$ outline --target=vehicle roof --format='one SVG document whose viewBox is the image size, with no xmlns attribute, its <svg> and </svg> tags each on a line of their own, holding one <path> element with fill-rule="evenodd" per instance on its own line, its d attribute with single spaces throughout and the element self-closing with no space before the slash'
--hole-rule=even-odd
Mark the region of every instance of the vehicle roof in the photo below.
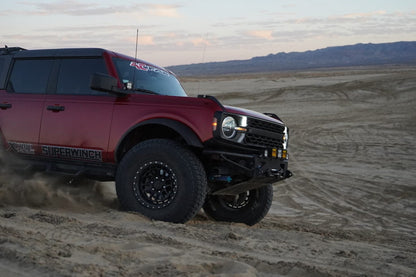
<svg viewBox="0 0 416 277">
<path fill-rule="evenodd" d="M 19 51 L 25 50 L 24 48 L 18 47 L 8 47 L 7 44 L 4 48 L 0 48 L 0 56 L 2 56 L 14 54 Z"/>
<path fill-rule="evenodd" d="M 9 69 L 9 65 L 12 59 L 39 58 L 53 58 L 66 57 L 70 58 L 75 57 L 101 57 L 106 54 L 112 57 L 116 57 L 134 61 L 134 60 L 139 63 L 143 63 L 160 69 L 165 71 L 175 76 L 175 74 L 169 70 L 159 66 L 140 59 L 136 59 L 132 57 L 119 53 L 100 48 L 73 48 L 51 49 L 28 50 L 18 47 L 7 47 L 3 48 L 0 48 L 0 89 L 4 88 L 7 73 Z"/>
<path fill-rule="evenodd" d="M 110 56 L 122 58 L 130 60 L 135 60 L 138 62 L 144 63 L 163 70 L 172 74 L 172 72 L 162 67 L 146 61 L 128 56 L 123 54 L 100 48 L 73 48 L 51 49 L 27 50 L 19 48 L 22 50 L 17 52 L 12 53 L 14 58 L 36 58 L 59 57 L 96 57 L 101 56 L 105 53 L 108 53 Z"/>
<path fill-rule="evenodd" d="M 66 48 L 62 49 L 51 49 L 29 50 L 25 50 L 14 53 L 14 58 L 31 58 L 52 57 L 89 57 L 89 56 L 93 57 L 102 56 L 104 52 L 110 52 L 106 50 L 99 48 Z"/>
</svg>

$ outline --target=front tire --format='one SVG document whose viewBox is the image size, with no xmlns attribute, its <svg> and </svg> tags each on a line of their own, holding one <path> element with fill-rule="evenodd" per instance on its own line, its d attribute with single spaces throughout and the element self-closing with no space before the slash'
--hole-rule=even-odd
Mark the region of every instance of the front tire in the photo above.
<svg viewBox="0 0 416 277">
<path fill-rule="evenodd" d="M 4 144 L 1 134 L 0 135 L 0 165 L 4 166 L 2 165 L 6 164 L 4 162 L 5 159 L 4 154 L 5 156 Z"/>
<path fill-rule="evenodd" d="M 205 172 L 201 162 L 191 151 L 180 144 L 170 140 L 164 139 L 152 139 L 141 143 L 133 147 L 123 158 L 117 170 L 116 177 L 116 190 L 119 201 L 121 205 L 124 209 L 138 212 L 148 217 L 153 219 L 177 223 L 184 223 L 192 218 L 201 208 L 206 197 L 207 185 Z"/>
<path fill-rule="evenodd" d="M 244 223 L 248 225 L 254 225 L 262 220 L 268 212 L 271 206 L 273 198 L 273 188 L 271 184 L 242 193 L 238 195 L 208 195 L 203 207 L 206 214 L 210 217 L 217 221 L 234 222 Z"/>
</svg>

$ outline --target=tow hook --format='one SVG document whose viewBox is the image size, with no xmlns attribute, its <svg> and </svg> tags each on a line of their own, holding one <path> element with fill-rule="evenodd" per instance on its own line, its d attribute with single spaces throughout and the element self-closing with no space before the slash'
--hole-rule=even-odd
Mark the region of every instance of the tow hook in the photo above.
<svg viewBox="0 0 416 277">
<path fill-rule="evenodd" d="M 271 169 L 267 171 L 267 176 L 272 177 L 283 177 L 284 171 L 283 169 Z"/>
<path fill-rule="evenodd" d="M 291 177 L 292 175 L 292 173 L 288 170 L 285 171 L 284 169 L 271 169 L 267 171 L 267 176 L 270 177 L 287 178 Z"/>
</svg>

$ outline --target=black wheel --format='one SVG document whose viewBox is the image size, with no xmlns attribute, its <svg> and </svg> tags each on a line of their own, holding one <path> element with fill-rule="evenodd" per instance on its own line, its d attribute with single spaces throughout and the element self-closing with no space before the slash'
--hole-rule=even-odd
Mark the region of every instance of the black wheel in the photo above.
<svg viewBox="0 0 416 277">
<path fill-rule="evenodd" d="M 273 188 L 271 184 L 260 188 L 251 190 L 237 195 L 208 195 L 203 207 L 206 214 L 213 219 L 220 221 L 244 223 L 248 225 L 254 225 L 263 219 L 268 212 L 271 206 L 273 198 Z"/>
<path fill-rule="evenodd" d="M 181 145 L 173 141 L 165 139 L 153 139 L 141 143 L 132 148 L 123 158 L 117 170 L 116 179 L 116 190 L 119 201 L 123 209 L 127 210 L 136 211 L 152 219 L 178 223 L 183 223 L 189 220 L 201 209 L 206 195 L 207 185 L 205 171 L 200 161 L 192 152 Z"/>
</svg>

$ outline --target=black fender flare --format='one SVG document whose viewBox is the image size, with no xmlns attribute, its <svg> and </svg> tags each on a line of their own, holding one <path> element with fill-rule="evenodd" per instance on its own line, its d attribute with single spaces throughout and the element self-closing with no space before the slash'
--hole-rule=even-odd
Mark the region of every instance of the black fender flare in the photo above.
<svg viewBox="0 0 416 277">
<path fill-rule="evenodd" d="M 135 125 L 130 128 L 122 137 L 119 141 L 117 145 L 115 153 L 118 153 L 120 147 L 124 141 L 127 136 L 133 131 L 138 128 L 143 127 L 147 125 L 159 125 L 167 127 L 173 130 L 180 135 L 189 146 L 200 148 L 203 148 L 203 145 L 200 139 L 192 129 L 186 125 L 182 123 L 172 119 L 162 118 L 156 118 L 152 119 L 146 120 Z"/>
<path fill-rule="evenodd" d="M 168 127 L 172 129 L 180 135 L 181 135 L 188 145 L 201 148 L 203 147 L 203 144 L 195 133 L 191 128 L 184 124 L 175 120 L 169 119 L 159 118 L 155 118 L 157 119 L 150 119 L 138 124 L 136 127 L 138 127 L 146 125 L 160 125 Z"/>
</svg>

